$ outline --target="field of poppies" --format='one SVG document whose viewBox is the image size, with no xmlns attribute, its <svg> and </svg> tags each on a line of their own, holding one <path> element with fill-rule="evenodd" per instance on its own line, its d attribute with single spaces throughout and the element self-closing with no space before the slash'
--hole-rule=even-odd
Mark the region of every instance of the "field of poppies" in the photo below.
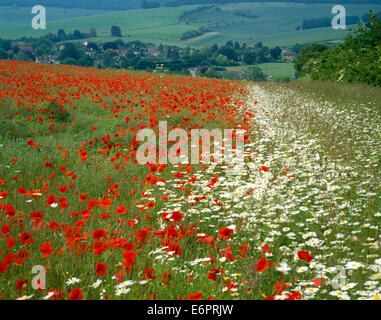
<svg viewBox="0 0 381 320">
<path fill-rule="evenodd" d="M 112 70 L 101 70 L 68 66 L 56 66 L 0 60 L 0 299 L 102 299 L 346 299 L 379 299 L 381 274 L 380 239 L 379 231 L 381 215 L 380 203 L 381 117 L 373 102 L 336 104 L 307 97 L 286 86 L 269 86 L 227 81 Z M 159 121 L 168 121 L 168 129 L 245 129 L 245 162 L 234 166 L 234 173 L 225 174 L 232 164 L 138 164 L 135 152 L 140 145 L 135 136 L 140 129 L 150 128 L 157 132 Z"/>
</svg>

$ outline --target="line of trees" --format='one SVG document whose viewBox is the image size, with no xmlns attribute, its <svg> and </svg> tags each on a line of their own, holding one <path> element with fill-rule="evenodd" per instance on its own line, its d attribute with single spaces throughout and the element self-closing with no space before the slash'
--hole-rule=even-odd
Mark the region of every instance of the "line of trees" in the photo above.
<svg viewBox="0 0 381 320">
<path fill-rule="evenodd" d="M 330 27 L 332 23 L 332 17 L 322 17 L 320 18 L 304 19 L 301 25 L 302 29 L 311 29 L 325 27 Z M 357 24 L 360 20 L 361 19 L 357 16 L 353 15 L 354 16 L 347 16 L 346 19 L 346 24 L 349 25 Z"/>
</svg>

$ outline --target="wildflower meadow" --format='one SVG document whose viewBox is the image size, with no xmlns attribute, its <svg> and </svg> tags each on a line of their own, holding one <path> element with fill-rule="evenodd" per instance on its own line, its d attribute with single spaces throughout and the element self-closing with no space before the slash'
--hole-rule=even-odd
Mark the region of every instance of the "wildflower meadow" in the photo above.
<svg viewBox="0 0 381 320">
<path fill-rule="evenodd" d="M 11 300 L 186 300 L 317 300 L 380 299 L 381 262 L 380 239 L 381 204 L 380 197 L 381 115 L 376 91 L 365 91 L 351 99 L 352 89 L 343 92 L 329 84 L 318 89 L 325 93 L 314 97 L 307 84 L 283 84 L 243 82 L 117 70 L 112 70 L 0 60 L 0 299 Z M 191 130 L 232 130 L 231 161 L 216 161 L 214 150 L 226 150 L 227 137 L 217 143 L 210 134 L 191 141 Z M 155 133 L 156 143 L 146 150 L 153 160 L 144 164 L 137 160 L 137 152 L 143 143 L 137 137 L 144 128 Z M 189 139 L 187 144 L 178 143 L 177 138 L 160 140 L 159 123 L 165 121 L 168 131 L 181 129 Z M 238 157 L 238 131 L 244 132 L 242 159 Z M 159 157 L 168 155 L 180 161 L 158 162 Z M 209 148 L 211 157 L 202 157 Z M 196 156 L 193 149 L 198 144 Z"/>
</svg>

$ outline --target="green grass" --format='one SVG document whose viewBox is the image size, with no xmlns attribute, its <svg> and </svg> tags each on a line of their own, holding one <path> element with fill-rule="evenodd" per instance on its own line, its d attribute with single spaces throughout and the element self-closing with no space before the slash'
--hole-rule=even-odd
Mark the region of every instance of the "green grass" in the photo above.
<svg viewBox="0 0 381 320">
<path fill-rule="evenodd" d="M 0 28 L 6 28 L 12 26 L 26 25 L 31 23 L 31 21 L 34 15 L 30 12 L 32 7 L 20 7 L 0 6 Z M 46 7 L 47 19 L 47 23 L 58 20 L 69 19 L 76 17 L 81 17 L 104 13 L 104 10 L 94 9 L 86 9 L 76 8 L 72 9 L 66 8 Z"/>
<path fill-rule="evenodd" d="M 292 63 L 264 63 L 258 65 L 266 75 L 270 76 L 274 79 L 281 78 L 286 78 L 294 79 L 295 77 L 295 70 Z"/>
<path fill-rule="evenodd" d="M 275 62 L 271 63 L 264 63 L 253 66 L 257 66 L 261 68 L 264 74 L 268 76 L 270 76 L 274 79 L 286 78 L 295 79 L 295 70 L 292 63 L 286 63 Z M 244 69 L 246 69 L 252 67 L 251 65 L 243 65 L 245 66 L 236 67 L 232 67 L 228 68 L 228 70 L 233 71 L 238 71 Z"/>
<path fill-rule="evenodd" d="M 215 115 L 213 107 L 225 103 L 222 96 L 215 100 L 213 92 L 222 92 L 224 87 L 209 91 L 213 80 L 187 78 L 191 82 L 179 85 L 186 78 L 117 71 L 101 71 L 92 79 L 93 69 L 73 69 L 61 66 L 34 65 L 36 69 L 28 72 L 34 76 L 36 87 L 46 87 L 51 96 L 58 92 L 68 97 L 73 104 L 64 104 L 70 113 L 67 118 L 55 116 L 57 131 L 49 131 L 50 121 L 29 121 L 27 116 L 45 116 L 56 108 L 46 101 L 38 103 L 31 113 L 28 104 L 17 107 L 6 80 L 2 88 L 10 93 L 0 104 L 0 178 L 4 180 L 1 189 L 9 192 L 5 202 L 17 208 L 16 215 L 9 218 L 12 223 L 11 236 L 17 239 L 22 231 L 34 232 L 34 243 L 7 249 L 5 240 L 0 242 L 1 252 L 17 252 L 23 248 L 30 250 L 29 260 L 19 266 L 12 265 L 0 278 L 0 298 L 11 299 L 24 294 L 33 294 L 33 299 L 40 299 L 47 293 L 34 291 L 30 286 L 21 292 L 14 285 L 19 278 L 30 279 L 32 265 L 49 265 L 48 287 L 68 292 L 75 287 L 82 288 L 85 299 L 99 299 L 101 289 L 105 289 L 111 299 L 147 299 L 155 291 L 160 299 L 176 299 L 198 291 L 218 299 L 258 299 L 275 294 L 274 284 L 281 279 L 292 286 L 290 292 L 305 290 L 316 277 L 324 277 L 324 285 L 315 296 L 303 295 L 307 299 L 335 299 L 330 293 L 333 289 L 330 282 L 336 274 L 321 274 L 317 265 L 324 264 L 323 269 L 344 265 L 349 261 L 359 261 L 365 268 L 346 270 L 347 281 L 357 285 L 349 291 L 354 300 L 367 288 L 366 282 L 377 274 L 375 259 L 379 258 L 378 231 L 380 207 L 379 136 L 381 90 L 370 86 L 309 82 L 294 82 L 287 84 L 262 83 L 254 86 L 248 82 L 247 110 L 253 112 L 251 134 L 256 139 L 246 146 L 253 150 L 239 175 L 227 175 L 221 166 L 193 166 L 190 175 L 178 180 L 173 177 L 173 172 L 184 171 L 187 166 L 177 168 L 170 166 L 157 177 L 166 179 L 165 187 L 139 185 L 149 169 L 129 161 L 116 172 L 114 157 L 119 150 L 123 156 L 134 134 L 128 131 L 125 137 L 113 135 L 120 128 L 137 127 L 162 114 L 173 126 L 183 124 L 190 115 L 191 120 L 185 127 L 200 123 L 210 129 L 222 126 L 223 110 L 206 122 L 207 115 Z M 173 257 L 155 250 L 167 244 L 159 237 L 149 237 L 144 245 L 135 247 L 139 252 L 133 271 L 122 279 L 140 281 L 144 268 L 153 267 L 156 278 L 143 285 L 135 284 L 127 296 L 116 296 L 114 275 L 123 259 L 121 249 L 110 249 L 99 255 L 92 254 L 91 246 L 96 243 L 91 234 L 98 229 L 106 230 L 109 239 L 119 238 L 134 241 L 136 231 L 150 226 L 155 230 L 163 230 L 161 214 L 179 209 L 184 215 L 184 227 L 196 223 L 196 234 L 204 233 L 217 237 L 219 228 L 233 225 L 235 232 L 230 239 L 215 239 L 216 245 L 211 247 L 198 241 L 198 237 L 186 236 L 178 240 L 183 249 L 182 256 Z M 59 256 L 55 254 L 42 260 L 39 249 L 41 244 L 49 240 L 57 250 L 65 246 L 66 225 L 78 229 L 79 235 L 90 236 L 77 241 L 91 249 L 88 253 L 67 249 Z M 116 187 L 119 194 L 109 209 L 93 208 L 90 214 L 85 212 L 87 202 L 79 202 L 79 194 L 87 193 L 90 199 L 98 199 L 106 193 L 109 198 Z M 46 223 L 58 221 L 63 230 L 33 230 L 29 214 L 40 209 Z M 32 96 L 44 95 L 29 88 L 25 76 L 7 71 L 0 80 L 11 78 Z M 265 256 L 273 267 L 257 272 L 255 267 L 263 244 L 270 246 L 271 254 Z M 47 195 L 66 196 L 70 207 L 63 211 L 46 205 Z M 107 262 L 109 271 L 98 289 L 90 287 L 98 278 L 94 271 L 96 262 Z M 17 192 L 21 186 L 31 190 L 46 188 L 49 192 L 28 202 Z M 205 101 L 204 105 L 213 110 L 192 115 L 192 101 L 184 94 Z M 114 147 L 106 157 L 97 151 L 105 146 L 98 138 L 108 135 Z M 314 256 L 311 264 L 296 258 L 298 250 L 307 250 Z M 237 259 L 233 262 L 220 260 L 222 250 L 229 247 Z M 216 281 L 208 280 L 207 273 L 212 267 L 225 270 Z M 156 207 L 142 211 L 136 206 L 137 199 L 143 204 L 155 198 Z M 187 191 L 179 189 L 178 181 L 186 181 L 193 175 L 197 178 Z M 222 292 L 228 281 L 236 281 L 238 292 Z M 78 148 L 89 151 L 89 159 L 80 163 L 77 152 Z M 114 212 L 119 204 L 125 204 L 130 211 L 122 217 Z M 123 219 L 132 219 L 141 217 L 138 228 L 130 228 Z M 288 273 L 281 273 L 274 264 L 286 261 L 290 269 Z M 238 245 L 249 244 L 246 258 L 240 259 Z M 78 175 L 76 181 L 57 169 L 62 166 Z M 172 269 L 172 278 L 168 286 L 162 284 L 163 274 Z M 104 100 L 94 103 L 87 90 L 93 90 Z M 216 259 L 212 266 L 195 260 L 212 256 Z M 116 104 L 129 105 L 115 117 L 113 110 Z M 208 191 L 204 186 L 218 175 L 218 183 Z M 71 286 L 64 283 L 72 277 L 79 277 L 82 281 Z M 58 191 L 59 187 L 73 182 L 74 186 L 66 192 Z M 113 217 L 108 220 L 98 219 L 104 210 Z M 33 149 L 26 142 L 30 138 L 39 144 Z M 268 165 L 269 173 L 258 170 L 261 165 Z M 189 108 L 178 109 L 182 98 Z M 311 239 L 323 241 L 320 245 L 308 244 Z M 338 189 L 327 190 L 327 183 L 333 183 Z M 134 119 L 127 125 L 124 121 L 125 115 Z M 298 268 L 307 266 L 309 270 L 299 273 Z M 45 166 L 46 160 L 53 163 L 52 169 Z M 141 193 L 148 190 L 152 193 L 147 198 Z M 152 216 L 148 222 L 144 219 L 146 212 Z M 93 140 L 93 146 L 80 143 Z M 140 177 L 138 182 L 132 182 L 132 176 Z M 167 201 L 159 198 L 164 194 L 168 195 Z M 204 195 L 206 201 L 194 200 Z M 95 131 L 88 130 L 93 124 L 97 127 Z M 246 115 L 245 108 L 237 116 Z M 287 177 L 282 170 L 290 170 Z M 131 189 L 138 191 L 130 196 Z M 130 83 L 127 89 L 122 83 Z M 233 97 L 234 91 L 225 98 Z"/>
<path fill-rule="evenodd" d="M 25 36 L 38 36 L 51 32 L 55 33 L 58 29 L 62 28 L 69 32 L 78 29 L 84 32 L 88 30 L 91 26 L 95 26 L 101 41 L 110 40 L 110 29 L 113 24 L 121 27 L 123 35 L 123 40 L 138 40 L 149 42 L 185 46 L 204 46 L 216 43 L 222 44 L 231 39 L 246 42 L 251 45 L 261 40 L 266 46 L 289 46 L 298 43 L 305 43 L 325 41 L 336 41 L 342 39 L 348 30 L 334 30 L 330 28 L 321 28 L 308 30 L 296 31 L 296 27 L 302 23 L 303 19 L 330 16 L 332 5 L 328 4 L 313 4 L 275 3 L 246 3 L 219 5 L 220 10 L 212 9 L 194 15 L 188 20 L 188 24 L 178 22 L 180 17 L 183 13 L 196 9 L 199 5 L 170 8 L 164 7 L 155 9 L 120 11 L 91 15 L 91 10 L 62 11 L 54 8 L 48 8 L 47 30 L 34 30 L 30 27 L 31 15 L 25 8 L 13 9 L 8 7 L 5 11 L 1 10 L 0 17 L 10 20 L 9 16 L 15 16 L 11 24 L 6 22 L 0 23 L 0 37 L 13 39 Z M 361 15 L 371 10 L 381 10 L 381 5 L 374 5 L 362 4 L 360 5 L 346 5 L 348 15 Z M 190 30 L 196 30 L 202 25 L 214 31 L 205 35 L 184 41 L 179 41 L 182 34 Z M 237 16 L 235 11 L 249 12 L 252 17 Z"/>
</svg>

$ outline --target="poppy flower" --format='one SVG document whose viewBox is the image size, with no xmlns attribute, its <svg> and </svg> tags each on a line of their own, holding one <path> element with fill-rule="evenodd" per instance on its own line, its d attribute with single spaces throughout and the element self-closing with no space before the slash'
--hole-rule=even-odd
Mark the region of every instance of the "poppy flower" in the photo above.
<svg viewBox="0 0 381 320">
<path fill-rule="evenodd" d="M 219 232 L 218 238 L 221 239 L 225 240 L 231 238 L 231 237 L 233 234 L 233 230 L 229 228 L 225 227 L 224 227 L 220 229 Z"/>
<path fill-rule="evenodd" d="M 314 256 L 310 255 L 308 251 L 299 251 L 298 254 L 299 259 L 304 260 L 309 263 L 311 260 L 312 262 L 313 257 Z"/>
<path fill-rule="evenodd" d="M 69 295 L 69 299 L 72 300 L 82 300 L 83 298 L 83 294 L 82 290 L 78 288 L 74 288 L 74 289 L 70 291 Z"/>
<path fill-rule="evenodd" d="M 256 266 L 257 272 L 261 273 L 261 272 L 265 271 L 267 267 L 271 266 L 271 262 L 267 262 L 266 258 L 265 257 L 261 257 L 263 258 L 260 258 L 257 262 Z"/>
<path fill-rule="evenodd" d="M 102 276 L 102 277 L 106 275 L 107 273 L 107 265 L 105 263 L 101 262 L 100 262 L 96 264 L 96 275 L 98 276 Z"/>
<path fill-rule="evenodd" d="M 28 283 L 29 281 L 30 280 L 26 279 L 19 278 L 17 282 L 16 283 L 16 288 L 21 291 L 22 290 L 26 289 L 28 287 Z"/>
<path fill-rule="evenodd" d="M 34 242 L 33 238 L 33 234 L 32 234 L 28 232 L 22 232 L 20 236 L 20 240 L 22 244 L 28 245 L 33 243 Z"/>
<path fill-rule="evenodd" d="M 51 242 L 44 242 L 40 247 L 40 252 L 43 253 L 42 259 L 49 257 L 54 251 L 55 250 L 52 246 L 51 248 Z"/>
<path fill-rule="evenodd" d="M 87 194 L 80 194 L 79 199 L 80 202 L 87 200 L 88 196 Z"/>
<path fill-rule="evenodd" d="M 94 231 L 93 234 L 93 238 L 96 240 L 103 238 L 106 238 L 106 234 L 105 230 L 102 229 L 98 229 Z"/>
<path fill-rule="evenodd" d="M 118 214 L 124 214 L 128 212 L 129 210 L 124 206 L 126 205 L 121 205 L 117 208 L 116 208 L 115 212 Z"/>
<path fill-rule="evenodd" d="M 154 268 L 146 268 L 144 271 L 144 278 L 142 279 L 153 279 L 157 277 L 153 275 L 154 270 L 152 269 Z"/>
<path fill-rule="evenodd" d="M 202 300 L 202 295 L 204 294 L 200 291 L 197 292 L 193 294 L 188 294 L 187 296 L 187 300 Z"/>
</svg>

